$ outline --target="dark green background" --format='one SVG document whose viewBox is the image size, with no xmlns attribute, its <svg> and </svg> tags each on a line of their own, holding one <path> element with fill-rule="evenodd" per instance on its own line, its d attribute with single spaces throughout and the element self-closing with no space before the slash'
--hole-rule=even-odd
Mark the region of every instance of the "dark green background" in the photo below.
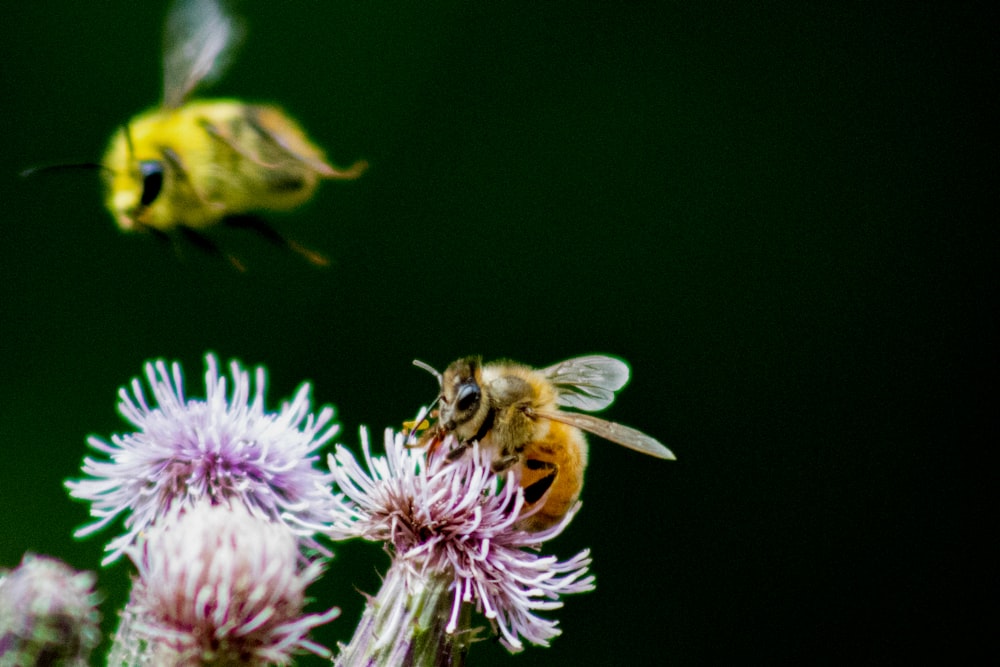
<svg viewBox="0 0 1000 667">
<path fill-rule="evenodd" d="M 969 545 L 962 523 L 977 487 L 969 477 L 968 426 L 976 416 L 971 374 L 984 379 L 996 364 L 975 345 L 992 340 L 994 233 L 977 213 L 996 172 L 980 163 L 997 62 L 981 11 L 945 3 L 875 7 L 868 3 L 656 4 L 245 2 L 251 32 L 237 62 L 211 93 L 280 102 L 341 165 L 363 156 L 373 167 L 360 182 L 326 184 L 309 206 L 271 220 L 284 232 L 331 255 L 333 266 L 319 271 L 253 237 L 224 234 L 218 239 L 251 267 L 245 276 L 190 249 L 180 260 L 151 238 L 121 236 L 103 209 L 97 176 L 85 172 L 20 180 L 17 171 L 37 163 L 98 159 L 114 127 L 159 98 L 160 3 L 65 1 L 5 7 L 0 59 L 3 102 L 0 439 L 0 565 L 11 566 L 28 550 L 61 556 L 77 567 L 95 569 L 109 532 L 80 543 L 70 537 L 88 509 L 70 501 L 60 484 L 78 473 L 87 434 L 109 435 L 126 427 L 115 411 L 116 391 L 156 356 L 184 362 L 190 395 L 201 393 L 202 355 L 207 350 L 269 368 L 272 407 L 308 378 L 317 402 L 336 404 L 345 442 L 356 446 L 358 425 L 397 426 L 435 393 L 433 379 L 409 365 L 415 356 L 439 367 L 468 352 L 544 365 L 586 352 L 613 352 L 631 362 L 634 379 L 607 415 L 667 441 L 680 459 L 668 464 L 594 441 L 583 512 L 552 548 L 563 557 L 591 547 L 598 591 L 566 600 L 555 645 L 510 658 L 490 642 L 476 648 L 470 664 L 676 664 L 890 661 L 916 649 L 924 656 L 957 658 L 975 636 L 966 594 Z M 375 545 L 345 545 L 315 594 L 345 614 L 317 636 L 328 644 L 348 638 L 363 601 L 353 587 L 373 592 L 387 560 Z M 121 564 L 99 573 L 109 632 L 127 587 L 127 568 Z"/>
</svg>

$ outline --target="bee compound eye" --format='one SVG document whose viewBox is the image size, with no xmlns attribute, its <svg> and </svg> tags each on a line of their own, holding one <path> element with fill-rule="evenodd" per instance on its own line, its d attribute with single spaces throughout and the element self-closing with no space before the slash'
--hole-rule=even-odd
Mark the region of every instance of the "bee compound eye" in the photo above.
<svg viewBox="0 0 1000 667">
<path fill-rule="evenodd" d="M 141 206 L 148 206 L 152 204 L 162 191 L 164 180 L 164 168 L 161 162 L 153 160 L 139 162 L 140 172 L 142 176 L 142 191 L 140 202 Z"/>
<path fill-rule="evenodd" d="M 481 392 L 477 384 L 465 384 L 459 389 L 457 397 L 456 404 L 458 411 L 464 412 L 474 408 L 478 403 L 481 397 Z"/>
</svg>

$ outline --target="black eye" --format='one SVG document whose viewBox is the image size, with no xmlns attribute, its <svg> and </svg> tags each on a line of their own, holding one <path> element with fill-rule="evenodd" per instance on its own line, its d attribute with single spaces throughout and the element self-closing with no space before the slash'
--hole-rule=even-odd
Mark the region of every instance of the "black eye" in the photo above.
<svg viewBox="0 0 1000 667">
<path fill-rule="evenodd" d="M 479 402 L 481 395 L 478 385 L 474 384 L 465 384 L 460 387 L 457 396 L 456 406 L 458 411 L 463 412 L 467 411 L 475 407 Z"/>
<path fill-rule="evenodd" d="M 148 206 L 152 204 L 159 195 L 162 189 L 164 177 L 163 163 L 151 160 L 149 161 L 141 161 L 139 164 L 143 180 L 143 188 L 140 201 L 141 206 Z"/>
</svg>

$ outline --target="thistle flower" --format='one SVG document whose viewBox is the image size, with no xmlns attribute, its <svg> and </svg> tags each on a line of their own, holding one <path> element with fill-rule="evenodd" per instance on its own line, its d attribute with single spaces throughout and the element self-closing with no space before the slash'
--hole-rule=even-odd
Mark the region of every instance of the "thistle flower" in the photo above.
<svg viewBox="0 0 1000 667">
<path fill-rule="evenodd" d="M 385 543 L 394 557 L 377 598 L 372 598 L 351 644 L 340 655 L 336 664 L 400 665 L 404 655 L 415 664 L 457 664 L 472 637 L 467 623 L 472 604 L 490 620 L 504 646 L 513 653 L 522 650 L 526 642 L 544 647 L 561 632 L 554 621 L 537 616 L 535 612 L 561 608 L 560 595 L 592 591 L 594 578 L 586 573 L 591 559 L 587 550 L 562 563 L 552 556 L 540 556 L 532 549 L 559 534 L 572 519 L 579 504 L 556 526 L 530 534 L 515 527 L 525 502 L 514 470 L 497 477 L 491 470 L 489 456 L 474 445 L 457 461 L 406 447 L 403 436 L 386 430 L 384 457 L 372 457 L 366 431 L 361 434 L 364 469 L 347 448 L 339 446 L 328 459 L 331 475 L 348 500 L 330 522 L 336 535 L 352 535 Z"/>
<path fill-rule="evenodd" d="M 306 639 L 310 629 L 334 619 L 340 612 L 335 607 L 322 614 L 303 615 L 306 588 L 321 575 L 323 563 L 317 560 L 303 565 L 295 538 L 288 527 L 252 515 L 237 502 L 230 507 L 203 502 L 182 514 L 156 522 L 138 544 L 125 550 L 137 567 L 138 573 L 109 664 L 198 665 L 288 665 L 294 652 L 309 651 L 328 658 L 329 650 Z"/>
<path fill-rule="evenodd" d="M 135 432 L 112 436 L 110 443 L 92 435 L 87 443 L 110 460 L 84 459 L 83 471 L 90 478 L 66 481 L 71 497 L 92 502 L 91 515 L 97 520 L 75 531 L 78 538 L 100 530 L 120 515 L 125 515 L 125 532 L 107 544 L 104 565 L 116 560 L 158 516 L 186 509 L 205 499 L 215 503 L 238 502 L 260 517 L 281 522 L 286 515 L 314 521 L 325 515 L 334 500 L 323 472 L 314 467 L 317 450 L 337 432 L 337 425 L 329 425 L 334 409 L 326 406 L 316 415 L 310 413 L 310 385 L 303 382 L 290 402 L 283 403 L 277 413 L 264 410 L 265 369 L 257 367 L 252 400 L 250 375 L 235 361 L 230 363 L 232 390 L 227 398 L 227 378 L 219 376 L 215 355 L 206 355 L 206 399 L 186 399 L 180 365 L 175 362 L 169 369 L 163 360 L 147 363 L 144 370 L 156 404 L 149 406 L 138 378 L 119 390 L 119 413 L 136 428 Z M 307 547 L 327 553 L 309 534 L 302 536 Z"/>
<path fill-rule="evenodd" d="M 98 602 L 94 589 L 95 577 L 93 573 L 75 571 L 61 561 L 52 558 L 27 554 L 17 568 L 8 573 L 0 573 L 0 666 L 56 664 L 83 667 L 89 664 L 89 655 L 100 641 Z"/>
</svg>

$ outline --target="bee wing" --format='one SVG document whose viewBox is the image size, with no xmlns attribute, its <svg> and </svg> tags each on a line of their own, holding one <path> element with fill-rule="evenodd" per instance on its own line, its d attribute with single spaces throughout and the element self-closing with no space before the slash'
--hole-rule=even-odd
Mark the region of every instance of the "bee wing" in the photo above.
<svg viewBox="0 0 1000 667">
<path fill-rule="evenodd" d="M 537 416 L 570 425 L 631 449 L 662 459 L 675 460 L 676 458 L 670 450 L 656 439 L 640 431 L 618 423 L 605 420 L 592 415 L 559 411 L 560 410 L 548 411 L 538 410 Z"/>
<path fill-rule="evenodd" d="M 164 29 L 163 42 L 164 93 L 163 102 L 166 107 L 173 108 L 181 105 L 192 91 L 201 83 L 215 79 L 224 71 L 244 33 L 243 25 L 226 12 L 218 0 L 178 0 L 170 7 Z"/>
<path fill-rule="evenodd" d="M 545 375 L 557 388 L 557 405 L 564 407 L 569 407 L 590 412 L 601 410 L 609 406 L 614 401 L 614 393 L 622 388 L 629 380 L 629 368 L 622 360 L 602 355 L 591 355 L 570 359 L 541 370 Z"/>
</svg>

